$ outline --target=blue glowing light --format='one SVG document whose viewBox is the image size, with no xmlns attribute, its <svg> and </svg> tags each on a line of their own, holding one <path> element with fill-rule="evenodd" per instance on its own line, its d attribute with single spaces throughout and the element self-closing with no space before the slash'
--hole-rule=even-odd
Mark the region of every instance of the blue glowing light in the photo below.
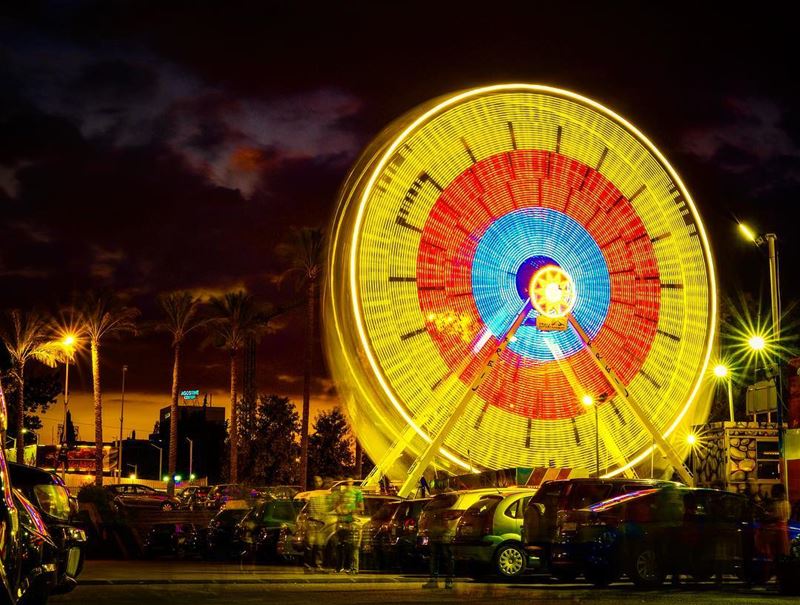
<svg viewBox="0 0 800 605">
<path fill-rule="evenodd" d="M 483 234 L 477 248 L 472 267 L 471 279 L 473 294 L 481 318 L 495 336 L 502 334 L 518 311 L 521 297 L 525 296 L 525 276 L 546 261 L 552 260 L 570 275 L 575 285 L 577 300 L 572 313 L 591 339 L 596 336 L 603 324 L 610 304 L 610 281 L 605 260 L 596 242 L 578 222 L 563 213 L 547 208 L 536 207 L 521 209 L 507 214 L 494 221 Z M 574 331 L 546 333 L 539 332 L 535 326 L 535 317 L 538 313 L 534 310 L 516 334 L 516 339 L 508 348 L 526 358 L 543 362 L 555 359 L 553 351 L 560 352 L 559 357 L 567 357 L 582 349 L 584 345 Z"/>
</svg>

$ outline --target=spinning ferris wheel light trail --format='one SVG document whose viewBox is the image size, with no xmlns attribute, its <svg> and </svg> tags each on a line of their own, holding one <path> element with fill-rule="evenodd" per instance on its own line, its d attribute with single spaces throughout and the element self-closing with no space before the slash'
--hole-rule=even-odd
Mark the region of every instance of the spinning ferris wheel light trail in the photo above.
<svg viewBox="0 0 800 605">
<path fill-rule="evenodd" d="M 357 437 L 376 464 L 376 476 L 386 474 L 410 487 L 431 467 L 452 472 L 525 466 L 596 467 L 597 453 L 607 474 L 632 474 L 657 444 L 677 471 L 683 473 L 676 428 L 692 423 L 716 328 L 716 295 L 713 259 L 700 217 L 680 178 L 651 142 L 626 121 L 595 102 L 566 91 L 536 85 L 510 84 L 472 90 L 437 99 L 403 116 L 368 147 L 344 184 L 332 230 L 324 309 L 325 344 L 331 370 Z M 610 396 L 589 414 L 580 399 L 586 394 Z M 591 440 L 596 409 L 601 438 L 598 455 Z"/>
</svg>

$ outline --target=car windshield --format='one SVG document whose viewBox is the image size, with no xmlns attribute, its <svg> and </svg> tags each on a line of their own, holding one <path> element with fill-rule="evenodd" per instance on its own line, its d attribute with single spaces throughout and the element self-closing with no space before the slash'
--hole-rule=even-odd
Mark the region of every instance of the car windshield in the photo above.
<svg viewBox="0 0 800 605">
<path fill-rule="evenodd" d="M 288 521 L 294 521 L 296 517 L 296 509 L 290 501 L 276 501 L 271 503 L 272 512 L 271 517 L 277 520 Z M 269 507 L 265 507 L 264 519 L 268 518 Z"/>
</svg>

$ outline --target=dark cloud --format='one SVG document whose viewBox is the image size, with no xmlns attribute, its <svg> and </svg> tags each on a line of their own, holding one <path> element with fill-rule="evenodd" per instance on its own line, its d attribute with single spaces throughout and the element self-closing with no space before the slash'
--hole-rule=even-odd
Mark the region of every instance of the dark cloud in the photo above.
<svg viewBox="0 0 800 605">
<path fill-rule="evenodd" d="M 479 9 L 435 3 L 332 3 L 313 6 L 256 2 L 52 2 L 32 0 L 9 7 L 0 23 L 0 80 L 0 203 L 2 210 L 0 265 L 7 306 L 66 302 L 73 293 L 103 286 L 125 291 L 149 318 L 157 316 L 156 293 L 185 288 L 211 293 L 244 286 L 264 300 L 287 304 L 299 296 L 287 284 L 278 289 L 274 279 L 287 265 L 274 251 L 292 226 L 327 224 L 336 191 L 361 147 L 388 123 L 421 102 L 455 90 L 502 81 L 540 82 L 573 89 L 612 107 L 649 135 L 683 175 L 707 222 L 715 248 L 726 251 L 719 266 L 724 285 L 747 288 L 743 274 L 760 275 L 762 259 L 736 238 L 734 218 L 759 217 L 767 230 L 785 226 L 800 181 L 800 119 L 794 107 L 800 81 L 791 77 L 795 24 L 772 13 L 697 5 L 553 5 L 521 3 Z M 280 319 L 284 327 L 261 340 L 259 369 L 265 389 L 297 393 L 304 317 L 297 309 Z M 162 337 L 147 334 L 108 346 L 107 363 L 157 368 L 169 366 L 169 351 Z M 223 388 L 227 377 L 225 356 L 208 348 L 188 356 L 187 381 Z M 142 390 L 167 390 L 169 373 L 142 369 L 137 379 Z M 798 246 L 787 237 L 782 249 L 786 267 L 800 259 Z M 317 396 L 330 398 L 332 386 L 324 373 L 315 385 Z M 785 284 L 786 297 L 800 294 L 794 283 Z"/>
</svg>

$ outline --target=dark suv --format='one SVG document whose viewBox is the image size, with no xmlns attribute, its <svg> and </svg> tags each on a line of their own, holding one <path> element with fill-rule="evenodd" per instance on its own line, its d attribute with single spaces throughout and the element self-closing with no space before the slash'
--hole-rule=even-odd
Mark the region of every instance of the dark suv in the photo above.
<svg viewBox="0 0 800 605">
<path fill-rule="evenodd" d="M 757 580 L 762 565 L 756 554 L 756 535 L 758 524 L 758 513 L 744 495 L 716 490 L 669 486 L 647 489 L 613 498 L 582 509 L 566 513 L 559 523 L 558 535 L 552 549 L 552 567 L 569 569 L 571 573 L 583 573 L 587 580 L 596 585 L 606 585 L 625 573 L 637 587 L 654 588 L 662 584 L 666 575 L 688 574 L 698 581 L 705 581 L 715 574 L 735 574 L 746 579 Z"/>
<path fill-rule="evenodd" d="M 557 523 L 560 515 L 568 511 L 584 508 L 595 503 L 627 493 L 638 491 L 646 488 L 667 485 L 679 485 L 672 482 L 655 480 L 619 478 L 604 479 L 592 478 L 546 481 L 530 500 L 525 510 L 520 538 L 527 555 L 527 567 L 534 571 L 552 571 L 558 578 L 568 581 L 574 579 L 574 572 L 566 568 L 551 568 L 551 547 L 557 535 Z"/>
<path fill-rule="evenodd" d="M 40 468 L 9 462 L 8 467 L 12 483 L 37 509 L 47 527 L 48 533 L 58 548 L 57 583 L 53 594 L 69 592 L 75 588 L 78 577 L 83 567 L 86 539 L 85 532 L 71 523 L 72 517 L 68 491 L 60 477 L 55 474 Z"/>
</svg>

